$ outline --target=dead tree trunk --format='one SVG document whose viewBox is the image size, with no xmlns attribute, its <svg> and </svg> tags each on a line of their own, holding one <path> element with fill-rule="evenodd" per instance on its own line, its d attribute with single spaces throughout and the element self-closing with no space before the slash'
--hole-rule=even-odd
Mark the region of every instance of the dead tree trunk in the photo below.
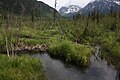
<svg viewBox="0 0 120 80">
<path fill-rule="evenodd" d="M 9 31 L 8 30 L 10 25 L 9 22 L 9 15 L 7 13 L 6 17 L 7 16 L 5 29 L 6 36 L 5 36 L 6 48 L 7 54 L 9 58 L 10 55 L 9 45 L 8 38 L 8 33 Z"/>
<path fill-rule="evenodd" d="M 34 8 L 32 8 L 31 19 L 34 26 L 34 19 L 35 21 L 34 16 Z"/>
<path fill-rule="evenodd" d="M 8 57 L 10 56 L 9 48 L 8 43 L 8 39 L 6 35 L 5 39 L 6 45 L 6 49 Z"/>
<path fill-rule="evenodd" d="M 56 20 L 56 12 L 57 0 L 55 0 L 55 2 L 54 9 L 55 7 L 54 12 L 54 17 L 53 15 L 54 19 L 54 23 Z"/>
<path fill-rule="evenodd" d="M 6 16 L 7 16 L 6 20 L 5 31 L 5 39 L 6 49 L 8 57 L 10 56 L 10 51 L 14 52 L 13 51 L 13 48 L 11 39 L 12 37 L 12 32 L 10 35 L 9 31 L 10 33 L 10 30 L 13 30 L 9 27 L 11 26 L 11 22 L 9 21 L 12 21 L 12 17 L 10 13 L 8 12 Z M 10 47 L 10 45 L 11 45 L 11 46 Z"/>
</svg>

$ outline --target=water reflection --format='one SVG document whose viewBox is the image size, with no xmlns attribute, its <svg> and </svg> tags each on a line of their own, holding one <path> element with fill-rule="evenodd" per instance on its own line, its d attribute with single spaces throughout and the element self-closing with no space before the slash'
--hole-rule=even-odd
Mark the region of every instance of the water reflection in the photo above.
<svg viewBox="0 0 120 80">
<path fill-rule="evenodd" d="M 117 69 L 116 80 L 120 80 L 120 67 Z"/>
<path fill-rule="evenodd" d="M 96 60 L 96 58 L 94 55 L 91 57 L 91 63 L 89 67 L 83 71 L 82 71 L 74 66 L 70 65 L 66 67 L 64 63 L 62 61 L 51 58 L 48 54 L 37 54 L 33 55 L 33 57 L 40 58 L 44 64 L 46 73 L 48 78 L 48 80 L 116 80 L 117 70 L 113 67 L 115 66 L 109 65 L 108 67 L 107 62 L 108 61 L 102 60 L 98 57 L 97 58 L 99 60 Z"/>
</svg>

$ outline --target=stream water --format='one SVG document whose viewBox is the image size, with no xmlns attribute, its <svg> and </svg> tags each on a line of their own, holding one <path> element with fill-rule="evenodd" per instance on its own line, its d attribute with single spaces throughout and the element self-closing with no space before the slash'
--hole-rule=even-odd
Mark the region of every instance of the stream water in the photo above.
<svg viewBox="0 0 120 80">
<path fill-rule="evenodd" d="M 43 62 L 45 71 L 47 75 L 48 80 L 119 80 L 116 78 L 117 72 L 117 70 L 113 67 L 115 66 L 109 65 L 108 65 L 106 60 L 101 60 L 101 59 L 98 54 L 99 54 L 99 50 L 96 50 L 96 54 L 92 56 L 90 60 L 91 62 L 91 63 L 88 68 L 84 69 L 86 70 L 81 70 L 80 68 L 76 67 L 73 65 L 68 65 L 61 61 L 62 60 L 51 58 L 47 53 L 41 54 L 36 54 L 32 55 L 33 57 L 38 58 Z"/>
</svg>

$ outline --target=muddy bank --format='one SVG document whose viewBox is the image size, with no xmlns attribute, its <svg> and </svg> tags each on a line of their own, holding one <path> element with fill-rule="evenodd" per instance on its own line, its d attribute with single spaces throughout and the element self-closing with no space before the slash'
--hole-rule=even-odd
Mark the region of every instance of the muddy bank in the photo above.
<svg viewBox="0 0 120 80">
<path fill-rule="evenodd" d="M 48 50 L 48 45 L 46 44 L 42 44 L 40 45 L 38 44 L 34 46 L 31 46 L 20 43 L 20 45 L 19 43 L 15 49 L 15 51 L 39 51 L 44 52 Z"/>
</svg>

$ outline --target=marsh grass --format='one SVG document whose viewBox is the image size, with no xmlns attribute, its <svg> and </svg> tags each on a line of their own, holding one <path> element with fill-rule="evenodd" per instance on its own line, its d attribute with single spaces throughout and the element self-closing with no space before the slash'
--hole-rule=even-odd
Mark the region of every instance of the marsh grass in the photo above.
<svg viewBox="0 0 120 80">
<path fill-rule="evenodd" d="M 74 43 L 70 41 L 65 40 L 61 42 L 56 44 L 52 44 L 49 49 L 49 52 L 54 55 L 59 56 L 60 56 L 60 57 L 65 59 L 65 61 L 69 62 L 73 62 L 79 66 L 87 66 L 89 63 L 90 58 L 92 54 L 93 48 L 87 45 L 83 45 Z"/>
<path fill-rule="evenodd" d="M 32 58 L 28 56 L 20 56 L 8 57 L 5 55 L 0 55 L 0 80 L 46 80 L 46 78 L 45 74 L 43 70 L 43 66 L 41 62 L 39 60 Z"/>
</svg>

